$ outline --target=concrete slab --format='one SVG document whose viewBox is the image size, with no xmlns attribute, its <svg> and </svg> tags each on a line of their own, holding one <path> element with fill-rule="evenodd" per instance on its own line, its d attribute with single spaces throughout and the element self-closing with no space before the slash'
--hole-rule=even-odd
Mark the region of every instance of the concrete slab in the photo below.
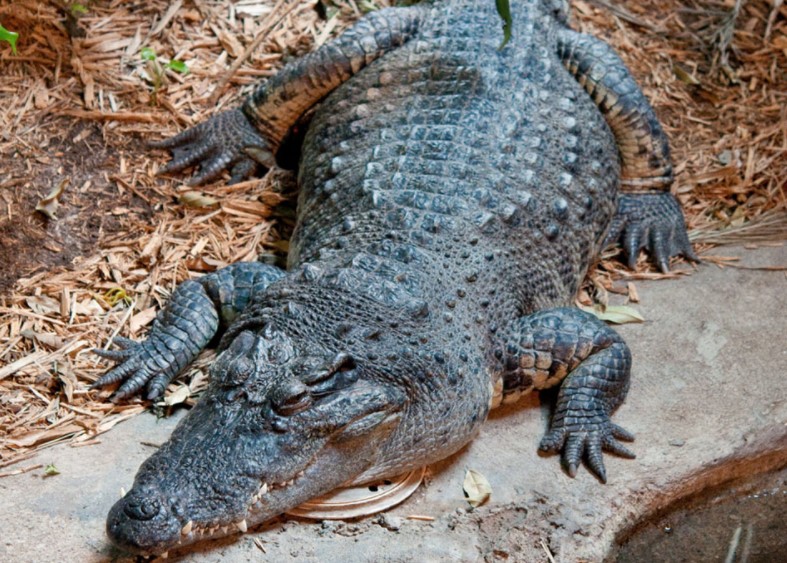
<svg viewBox="0 0 787 563">
<path fill-rule="evenodd" d="M 546 548 L 560 561 L 601 561 L 616 538 L 635 522 L 675 500 L 731 478 L 787 466 L 787 280 L 786 272 L 725 268 L 705 264 L 692 276 L 675 280 L 637 283 L 642 302 L 638 308 L 648 322 L 618 328 L 633 350 L 633 382 L 627 403 L 616 414 L 615 421 L 637 434 L 635 461 L 606 457 L 609 485 L 601 485 L 584 468 L 574 480 L 562 473 L 556 457 L 540 457 L 535 448 L 545 428 L 547 412 L 535 394 L 519 404 L 494 412 L 478 438 L 457 455 L 430 468 L 428 479 L 410 500 L 385 515 L 352 522 L 312 523 L 283 518 L 243 536 L 198 546 L 189 552 L 170 554 L 170 559 L 199 562 L 284 561 L 340 561 L 344 563 L 374 561 L 547 561 Z M 98 446 L 75 448 L 57 445 L 25 463 L 55 463 L 62 474 L 44 479 L 40 471 L 0 479 L 0 561 L 134 561 L 109 546 L 103 532 L 105 515 L 124 487 L 128 489 L 138 466 L 153 450 L 146 443 L 162 443 L 178 419 L 157 421 L 153 415 L 142 415 L 103 435 Z M 467 467 L 483 472 L 494 488 L 488 505 L 469 513 L 462 494 L 462 480 Z M 723 255 L 742 254 L 742 266 L 787 265 L 787 247 L 747 250 L 724 248 Z M 434 521 L 408 520 L 413 514 L 435 517 Z"/>
</svg>

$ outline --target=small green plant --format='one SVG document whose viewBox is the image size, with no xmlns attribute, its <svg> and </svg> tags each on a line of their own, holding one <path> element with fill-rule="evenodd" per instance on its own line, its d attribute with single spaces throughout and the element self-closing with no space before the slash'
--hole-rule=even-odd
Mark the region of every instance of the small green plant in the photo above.
<svg viewBox="0 0 787 563">
<path fill-rule="evenodd" d="M 158 91 L 165 84 L 165 70 L 169 69 L 180 74 L 188 74 L 189 70 L 185 62 L 177 60 L 171 60 L 165 63 L 163 66 L 159 63 L 157 55 L 154 49 L 150 47 L 143 47 L 140 51 L 140 57 L 147 62 L 147 72 L 148 78 L 153 87 L 152 103 L 155 104 Z"/>
<path fill-rule="evenodd" d="M 17 56 L 16 44 L 19 34 L 16 32 L 9 31 L 0 24 L 0 41 L 4 41 L 10 44 L 13 54 Z"/>
<path fill-rule="evenodd" d="M 69 5 L 69 10 L 74 17 L 78 17 L 80 15 L 88 13 L 88 9 L 85 5 L 77 3 Z"/>
<path fill-rule="evenodd" d="M 509 41 L 511 37 L 512 25 L 512 18 L 510 8 L 509 0 L 495 0 L 498 13 L 503 21 L 503 29 L 504 37 L 499 49 L 502 50 Z"/>
</svg>

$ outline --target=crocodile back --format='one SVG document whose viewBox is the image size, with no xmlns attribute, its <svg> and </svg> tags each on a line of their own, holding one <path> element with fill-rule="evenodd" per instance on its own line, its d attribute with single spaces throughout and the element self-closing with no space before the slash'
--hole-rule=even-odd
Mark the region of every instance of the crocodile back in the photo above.
<svg viewBox="0 0 787 563">
<path fill-rule="evenodd" d="M 455 303 L 457 294 L 485 307 L 487 322 L 571 301 L 613 213 L 620 169 L 614 139 L 596 106 L 563 67 L 555 54 L 555 34 L 559 21 L 536 1 L 519 1 L 515 5 L 515 35 L 507 47 L 499 51 L 499 20 L 491 2 L 453 2 L 450 10 L 436 4 L 416 38 L 367 67 L 328 97 L 315 115 L 306 138 L 300 168 L 299 224 L 291 245 L 291 267 L 316 259 L 340 266 L 347 285 L 393 304 L 413 297 Z"/>
</svg>

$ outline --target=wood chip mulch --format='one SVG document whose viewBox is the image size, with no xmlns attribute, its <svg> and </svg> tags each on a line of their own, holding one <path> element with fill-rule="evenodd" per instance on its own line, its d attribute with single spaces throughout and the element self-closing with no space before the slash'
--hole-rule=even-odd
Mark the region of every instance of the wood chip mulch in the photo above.
<svg viewBox="0 0 787 563">
<path fill-rule="evenodd" d="M 0 219 L 0 237 L 15 241 L 0 250 L 19 254 L 25 229 L 38 234 L 29 251 L 63 257 L 23 276 L 0 300 L 0 468 L 19 462 L 41 449 L 67 440 L 73 447 L 96 443 L 112 426 L 148 408 L 139 400 L 117 405 L 106 400 L 110 392 L 87 389 L 108 367 L 91 352 L 92 347 L 108 347 L 115 334 L 140 339 L 177 283 L 234 262 L 287 252 L 286 235 L 292 223 L 293 174 L 276 169 L 261 178 L 230 187 L 219 184 L 194 191 L 177 178 L 156 177 L 166 155 L 145 149 L 143 140 L 163 138 L 235 104 L 257 84 L 290 60 L 329 40 L 369 9 L 393 2 L 349 0 L 326 2 L 330 9 L 318 12 L 313 1 L 281 0 L 145 0 L 84 2 L 85 13 L 54 0 L 0 1 L 0 25 L 20 33 L 17 56 L 0 42 Z M 574 2 L 574 26 L 614 44 L 646 91 L 672 140 L 677 179 L 673 189 L 686 208 L 691 235 L 701 251 L 720 243 L 780 244 L 787 239 L 787 11 L 781 0 L 653 0 L 620 2 L 587 0 Z M 632 280 L 659 277 L 643 258 L 634 273 L 625 270 L 609 252 L 585 289 L 597 299 L 609 290 L 640 299 Z M 191 401 L 207 380 L 201 368 L 211 361 L 209 352 L 183 377 L 169 387 L 165 408 Z M 63 192 L 36 213 L 36 203 L 62 184 Z M 189 73 L 179 72 L 171 60 L 185 62 Z"/>
</svg>

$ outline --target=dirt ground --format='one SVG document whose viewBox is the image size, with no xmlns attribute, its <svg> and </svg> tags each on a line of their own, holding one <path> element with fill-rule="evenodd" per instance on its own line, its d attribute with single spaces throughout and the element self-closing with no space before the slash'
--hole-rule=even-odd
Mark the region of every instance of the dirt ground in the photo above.
<svg viewBox="0 0 787 563">
<path fill-rule="evenodd" d="M 332 2 L 340 10 L 318 11 L 314 2 L 280 0 L 104 1 L 84 2 L 85 12 L 55 1 L 0 0 L 0 24 L 20 33 L 16 56 L 0 42 L 0 390 L 0 469 L 61 441 L 88 445 L 119 422 L 145 410 L 140 401 L 117 406 L 106 402 L 107 393 L 88 392 L 86 387 L 106 369 L 89 350 L 106 346 L 115 334 L 139 338 L 177 282 L 236 261 L 286 253 L 286 233 L 292 224 L 292 175 L 275 168 L 263 178 L 228 187 L 220 183 L 195 191 L 177 178 L 155 176 L 167 156 L 145 148 L 145 141 L 166 136 L 232 105 L 290 59 L 316 47 L 352 23 L 368 7 L 389 2 Z M 703 251 L 712 243 L 734 242 L 760 246 L 787 239 L 787 9 L 781 1 L 682 0 L 610 2 L 574 1 L 573 26 L 606 39 L 617 48 L 652 101 L 672 141 L 677 180 L 673 188 L 685 207 L 692 238 Z M 632 295 L 632 281 L 658 277 L 643 259 L 632 275 L 613 259 L 604 261 L 582 299 L 604 300 L 609 292 Z M 173 401 L 191 403 L 206 379 L 194 369 L 169 391 L 181 391 Z M 35 209 L 58 187 L 64 188 L 51 217 Z M 188 74 L 166 66 L 172 60 L 186 63 Z"/>
</svg>

